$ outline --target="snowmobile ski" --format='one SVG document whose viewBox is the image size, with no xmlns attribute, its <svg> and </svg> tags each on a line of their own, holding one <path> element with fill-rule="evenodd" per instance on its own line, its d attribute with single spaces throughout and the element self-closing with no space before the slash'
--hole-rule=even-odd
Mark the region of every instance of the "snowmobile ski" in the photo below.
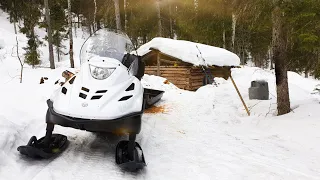
<svg viewBox="0 0 320 180">
<path fill-rule="evenodd" d="M 137 171 L 145 167 L 146 165 L 142 149 L 140 146 L 137 142 L 135 142 L 134 149 L 130 150 L 130 145 L 129 147 L 130 141 L 120 141 L 117 146 L 116 149 L 116 163 L 123 169 L 133 172 Z"/>
<path fill-rule="evenodd" d="M 31 138 L 26 146 L 19 146 L 17 150 L 22 154 L 34 159 L 48 159 L 55 156 L 59 154 L 65 150 L 68 144 L 68 141 L 66 136 L 59 134 L 52 134 L 50 141 L 48 145 L 46 145 L 45 138 L 45 137 L 42 138 L 38 140 L 35 136 L 31 137 Z"/>
</svg>

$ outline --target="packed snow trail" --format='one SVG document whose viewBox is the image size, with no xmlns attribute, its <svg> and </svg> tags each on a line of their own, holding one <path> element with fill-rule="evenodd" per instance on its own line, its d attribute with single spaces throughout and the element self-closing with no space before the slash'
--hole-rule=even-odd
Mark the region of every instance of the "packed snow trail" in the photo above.
<svg viewBox="0 0 320 180">
<path fill-rule="evenodd" d="M 0 99 L 5 100 L 0 103 L 1 134 L 0 145 L 1 149 L 0 156 L 1 160 L 0 179 L 14 179 L 18 178 L 29 179 L 87 179 L 91 178 L 102 179 L 108 177 L 112 179 L 254 179 L 320 179 L 320 159 L 319 146 L 316 142 L 320 139 L 320 134 L 317 130 L 320 126 L 318 109 L 320 105 L 311 99 L 302 104 L 291 114 L 280 117 L 263 117 L 256 115 L 248 118 L 230 81 L 219 80 L 219 87 L 209 86 L 204 87 L 195 92 L 191 92 L 180 90 L 168 85 L 163 98 L 157 105 L 165 107 L 165 113 L 149 114 L 144 114 L 142 130 L 137 139 L 144 151 L 147 167 L 139 173 L 130 173 L 122 171 L 116 164 L 114 158 L 115 147 L 118 141 L 125 138 L 112 135 L 98 134 L 57 126 L 54 132 L 67 135 L 70 142 L 68 149 L 57 158 L 48 160 L 33 160 L 20 156 L 16 149 L 20 145 L 25 144 L 32 135 L 43 136 L 45 132 L 45 118 L 46 106 L 45 101 L 56 86 L 52 85 L 59 76 L 61 70 L 47 71 L 50 80 L 41 85 L 36 84 L 30 85 L 12 83 L 1 89 Z M 246 91 L 243 79 L 247 75 L 245 73 L 235 78 L 240 86 L 241 93 Z M 146 76 L 145 80 L 157 80 L 162 83 L 157 77 Z M 244 95 L 249 107 L 256 103 L 249 101 Z M 34 80 L 38 81 L 38 77 L 30 72 L 29 76 L 34 76 Z M 246 68 L 253 73 L 254 69 Z M 255 109 L 255 114 L 260 110 Z M 262 108 L 259 113 L 264 113 Z M 267 102 L 270 104 L 274 99 Z M 304 116 L 308 116 L 307 120 Z"/>
</svg>

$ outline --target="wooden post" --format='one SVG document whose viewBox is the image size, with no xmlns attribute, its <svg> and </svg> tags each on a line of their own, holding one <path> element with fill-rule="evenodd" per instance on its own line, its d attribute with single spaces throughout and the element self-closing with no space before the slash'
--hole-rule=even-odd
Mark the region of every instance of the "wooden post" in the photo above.
<svg viewBox="0 0 320 180">
<path fill-rule="evenodd" d="M 245 108 L 248 115 L 249 117 L 250 115 L 250 113 L 240 93 L 240 92 L 237 87 L 236 84 L 231 75 L 231 72 L 230 74 L 230 78 L 239 96 L 243 104 L 243 105 Z"/>
<path fill-rule="evenodd" d="M 162 75 L 160 73 L 160 54 L 161 53 L 157 52 L 157 76 L 158 76 Z"/>
</svg>

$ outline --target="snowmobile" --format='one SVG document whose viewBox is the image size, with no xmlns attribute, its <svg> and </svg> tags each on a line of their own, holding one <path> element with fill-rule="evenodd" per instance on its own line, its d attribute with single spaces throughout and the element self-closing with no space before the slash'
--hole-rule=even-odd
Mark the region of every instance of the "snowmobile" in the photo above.
<svg viewBox="0 0 320 180">
<path fill-rule="evenodd" d="M 164 92 L 152 89 L 144 89 L 141 83 L 145 67 L 140 56 L 133 53 L 133 44 L 125 33 L 108 29 L 100 29 L 87 39 L 82 46 L 80 54 L 81 67 L 80 71 L 71 78 L 58 89 L 52 95 L 47 101 L 48 108 L 46 116 L 46 133 L 44 137 L 38 139 L 34 136 L 30 139 L 27 145 L 18 147 L 18 151 L 22 154 L 32 158 L 50 158 L 59 154 L 65 150 L 69 143 L 66 136 L 61 134 L 53 134 L 54 126 L 56 125 L 94 132 L 101 132 L 129 134 L 129 140 L 119 142 L 116 147 L 115 161 L 123 168 L 130 171 L 136 171 L 146 166 L 144 155 L 141 147 L 136 141 L 136 135 L 140 133 L 141 127 L 141 118 L 145 108 L 150 106 L 160 100 Z"/>
</svg>

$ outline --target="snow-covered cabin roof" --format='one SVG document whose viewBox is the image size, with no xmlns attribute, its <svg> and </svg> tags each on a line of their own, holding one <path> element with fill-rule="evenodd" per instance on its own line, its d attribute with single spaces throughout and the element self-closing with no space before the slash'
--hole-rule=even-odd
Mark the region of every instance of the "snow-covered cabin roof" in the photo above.
<svg viewBox="0 0 320 180">
<path fill-rule="evenodd" d="M 158 50 L 164 54 L 166 54 L 181 60 L 185 62 L 190 63 L 196 66 L 203 65 L 214 66 L 212 65 L 219 66 L 240 66 L 240 58 L 235 54 L 225 49 L 193 42 L 182 40 L 176 40 L 165 38 L 158 37 L 153 39 L 149 42 L 141 46 L 137 51 L 140 56 L 145 55 L 151 51 L 149 48 Z M 202 56 L 205 60 L 205 63 L 201 57 L 199 50 L 201 51 Z"/>
</svg>

